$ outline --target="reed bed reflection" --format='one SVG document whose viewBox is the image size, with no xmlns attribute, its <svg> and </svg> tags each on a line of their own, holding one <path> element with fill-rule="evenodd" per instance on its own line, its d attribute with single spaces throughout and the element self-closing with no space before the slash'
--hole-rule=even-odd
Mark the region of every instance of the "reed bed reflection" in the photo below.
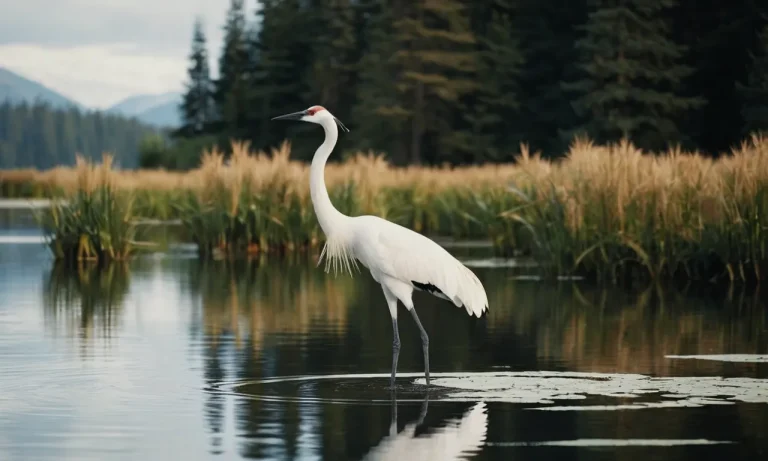
<svg viewBox="0 0 768 461">
<path fill-rule="evenodd" d="M 268 263 L 265 258 L 249 261 L 227 262 L 205 262 L 191 269 L 191 288 L 201 296 L 203 313 L 202 318 L 204 333 L 214 345 L 222 335 L 231 335 L 239 349 L 247 342 L 256 352 L 262 348 L 267 338 L 285 335 L 304 340 L 313 335 L 331 335 L 340 336 L 346 333 L 349 310 L 358 295 L 357 280 L 349 278 L 334 278 L 313 267 L 301 267 L 311 265 L 309 258 L 298 256 Z"/>
<path fill-rule="evenodd" d="M 655 284 L 641 290 L 628 290 L 575 283 L 562 283 L 556 286 L 515 281 L 506 285 L 497 284 L 488 292 L 491 306 L 505 306 L 489 310 L 488 321 L 491 336 L 508 332 L 535 340 L 536 355 L 543 361 L 561 364 L 574 371 L 597 372 L 619 372 L 665 375 L 672 374 L 681 362 L 665 358 L 666 355 L 687 355 L 741 353 L 759 353 L 768 349 L 768 316 L 765 297 L 759 290 L 734 290 L 724 293 L 697 288 L 677 289 Z M 712 373 L 721 373 L 731 365 L 718 362 L 699 362 L 695 365 Z"/>
<path fill-rule="evenodd" d="M 43 301 L 45 320 L 54 331 L 63 331 L 68 337 L 77 337 L 86 345 L 94 338 L 108 339 L 117 334 L 124 301 L 128 294 L 130 282 L 130 273 L 128 265 L 123 263 L 113 263 L 105 267 L 83 264 L 72 267 L 57 262 L 46 276 L 44 284 Z"/>
</svg>

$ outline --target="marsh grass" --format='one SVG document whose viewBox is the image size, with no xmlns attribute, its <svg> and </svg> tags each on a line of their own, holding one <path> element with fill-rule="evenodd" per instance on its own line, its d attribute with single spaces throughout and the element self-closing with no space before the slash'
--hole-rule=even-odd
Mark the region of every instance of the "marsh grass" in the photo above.
<svg viewBox="0 0 768 461">
<path fill-rule="evenodd" d="M 106 154 L 101 165 L 92 165 L 79 156 L 75 167 L 76 185 L 74 192 L 65 199 L 54 198 L 51 206 L 40 211 L 37 216 L 39 222 L 46 236 L 50 248 L 55 258 L 67 262 L 82 261 L 87 260 L 101 262 L 127 259 L 131 254 L 134 247 L 135 225 L 133 221 L 133 194 L 129 191 L 116 189 L 113 183 L 112 157 Z"/>
<path fill-rule="evenodd" d="M 519 167 L 526 173 L 513 182 L 510 191 L 520 199 L 517 206 L 505 214 L 518 228 L 528 230 L 529 240 L 521 246 L 535 255 L 547 270 L 559 273 L 576 272 L 599 279 L 656 278 L 712 279 L 727 275 L 731 280 L 752 281 L 764 278 L 768 219 L 768 139 L 754 137 L 739 148 L 717 160 L 677 150 L 654 156 L 644 154 L 626 142 L 609 146 L 597 146 L 585 141 L 577 141 L 563 162 L 552 164 L 536 159 L 522 159 Z"/>
<path fill-rule="evenodd" d="M 269 153 L 251 153 L 246 143 L 233 143 L 232 155 L 227 160 L 221 152 L 204 152 L 199 170 L 188 173 L 187 183 L 168 216 L 178 216 L 203 256 L 228 257 L 261 253 L 279 253 L 316 250 L 323 242 L 323 235 L 315 217 L 308 185 L 309 170 L 308 165 L 290 160 L 290 146 L 285 144 Z M 421 232 L 443 233 L 448 230 L 462 238 L 470 231 L 469 220 L 454 212 L 458 197 L 434 194 L 440 175 L 425 169 L 392 169 L 381 156 L 359 154 L 340 164 L 329 164 L 326 175 L 331 200 L 340 211 L 348 215 L 374 214 L 394 221 Z M 475 236 L 483 236 L 482 228 L 475 228 Z M 463 225 L 465 230 L 456 232 Z"/>
<path fill-rule="evenodd" d="M 753 280 L 765 278 L 768 199 L 768 139 L 754 135 L 739 147 L 714 159 L 675 148 L 658 155 L 643 153 L 628 142 L 604 146 L 576 139 L 565 158 L 549 162 L 524 147 L 512 164 L 461 167 L 393 167 L 381 156 L 363 152 L 326 167 L 326 181 L 334 205 L 348 215 L 374 214 L 425 234 L 449 236 L 462 239 L 491 238 L 496 254 L 508 256 L 522 255 L 535 257 L 543 271 L 552 274 L 578 274 L 605 280 L 624 278 L 661 278 Z M 199 245 L 202 257 L 228 257 L 313 250 L 322 244 L 323 235 L 317 223 L 309 194 L 309 165 L 291 160 L 288 142 L 270 152 L 252 152 L 246 143 L 233 143 L 232 155 L 226 158 L 220 151 L 204 152 L 200 167 L 184 173 L 159 170 L 110 171 L 104 200 L 94 193 L 84 194 L 78 180 L 87 166 L 79 163 L 75 170 L 61 167 L 46 171 L 0 171 L 1 190 L 40 190 L 75 200 L 77 206 L 51 228 L 72 228 L 58 239 L 75 248 L 73 236 L 87 235 L 72 216 L 78 210 L 102 210 L 89 228 L 105 230 L 115 255 L 127 254 L 125 243 L 130 241 L 130 226 L 116 226 L 128 218 L 179 219 L 186 234 Z M 85 249 L 104 248 L 100 231 L 98 241 L 89 241 Z"/>
</svg>

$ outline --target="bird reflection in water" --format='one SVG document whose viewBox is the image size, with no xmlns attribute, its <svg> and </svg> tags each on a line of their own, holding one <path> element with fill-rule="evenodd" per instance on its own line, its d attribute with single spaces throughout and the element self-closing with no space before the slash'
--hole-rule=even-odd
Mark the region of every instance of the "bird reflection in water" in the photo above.
<svg viewBox="0 0 768 461">
<path fill-rule="evenodd" d="M 427 432 L 416 434 L 422 425 L 427 414 L 429 399 L 429 393 L 425 394 L 419 417 L 413 422 L 408 423 L 401 432 L 397 433 L 397 400 L 396 393 L 392 390 L 391 397 L 392 416 L 389 433 L 361 459 L 366 461 L 381 460 L 450 460 L 469 459 L 474 454 L 480 451 L 486 440 L 487 428 L 487 415 L 485 402 L 479 402 L 470 407 L 461 417 L 448 419 L 439 427 Z"/>
</svg>

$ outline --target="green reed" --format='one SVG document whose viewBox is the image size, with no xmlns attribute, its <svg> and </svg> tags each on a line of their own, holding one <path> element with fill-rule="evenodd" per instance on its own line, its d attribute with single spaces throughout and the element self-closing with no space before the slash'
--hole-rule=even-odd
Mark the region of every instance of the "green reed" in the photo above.
<svg viewBox="0 0 768 461">
<path fill-rule="evenodd" d="M 105 156 L 103 165 L 96 167 L 78 158 L 78 189 L 65 199 L 53 198 L 51 206 L 37 212 L 37 219 L 48 241 L 49 246 L 55 258 L 67 262 L 89 260 L 101 262 L 128 259 L 134 250 L 135 225 L 133 211 L 133 194 L 129 191 L 116 190 L 111 180 L 111 157 Z"/>
</svg>

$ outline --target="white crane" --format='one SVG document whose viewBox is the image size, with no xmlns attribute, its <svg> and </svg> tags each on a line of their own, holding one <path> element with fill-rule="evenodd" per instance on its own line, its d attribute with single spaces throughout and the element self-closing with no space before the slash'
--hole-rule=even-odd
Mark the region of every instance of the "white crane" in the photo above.
<svg viewBox="0 0 768 461">
<path fill-rule="evenodd" d="M 323 107 L 315 105 L 305 110 L 276 117 L 271 120 L 297 120 L 321 125 L 325 133 L 325 139 L 315 152 L 310 169 L 310 192 L 315 212 L 326 239 L 320 258 L 326 257 L 326 273 L 332 265 L 336 271 L 340 267 L 352 274 L 352 266 L 357 267 L 357 260 L 368 268 L 374 280 L 381 284 L 391 316 L 393 331 L 393 350 L 390 386 L 394 388 L 400 342 L 397 321 L 397 300 L 401 302 L 411 314 L 420 331 L 423 349 L 426 385 L 429 385 L 429 338 L 420 321 L 412 301 L 413 289 L 427 292 L 452 302 L 458 307 L 464 307 L 470 316 L 474 314 L 479 318 L 488 308 L 487 296 L 483 286 L 475 274 L 434 241 L 416 232 L 381 218 L 369 215 L 350 217 L 343 214 L 334 207 L 329 197 L 324 180 L 324 169 L 328 158 L 336 144 L 338 137 L 338 126 L 349 131 L 339 120 Z"/>
</svg>

